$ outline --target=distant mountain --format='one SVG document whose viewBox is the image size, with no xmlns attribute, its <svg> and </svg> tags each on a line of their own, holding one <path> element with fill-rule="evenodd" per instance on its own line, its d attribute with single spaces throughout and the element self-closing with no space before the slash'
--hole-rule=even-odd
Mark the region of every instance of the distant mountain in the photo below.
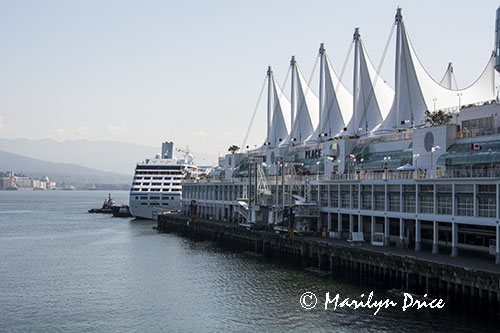
<svg viewBox="0 0 500 333">
<path fill-rule="evenodd" d="M 133 173 L 136 163 L 161 153 L 161 142 L 158 143 L 158 147 L 152 147 L 136 144 L 108 141 L 71 140 L 60 142 L 50 139 L 37 140 L 21 139 L 4 139 L 0 138 L 0 150 L 12 153 L 52 162 L 73 163 L 90 168 L 125 174 L 129 174 Z M 202 165 L 210 165 L 216 162 L 216 157 L 204 154 L 200 154 L 192 153 L 195 157 L 195 163 Z"/>
<path fill-rule="evenodd" d="M 38 178 L 43 176 L 47 176 L 52 180 L 60 183 L 64 181 L 78 187 L 84 187 L 89 184 L 103 184 L 130 185 L 133 175 L 132 171 L 127 175 L 103 171 L 95 169 L 84 167 L 80 165 L 69 163 L 56 163 L 23 156 L 7 152 L 0 151 L 0 171 L 13 171 L 18 174 L 23 174 L 34 178 Z"/>
</svg>

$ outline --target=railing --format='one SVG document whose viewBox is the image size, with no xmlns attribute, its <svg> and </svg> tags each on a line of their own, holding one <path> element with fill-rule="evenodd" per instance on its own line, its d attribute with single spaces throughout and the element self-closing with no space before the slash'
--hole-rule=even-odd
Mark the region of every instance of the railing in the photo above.
<svg viewBox="0 0 500 333">
<path fill-rule="evenodd" d="M 500 134 L 500 127 L 495 127 L 497 128 L 480 128 L 470 129 L 464 128 L 457 134 L 457 138 L 467 138 L 481 136 L 486 136 L 491 135 Z"/>
<path fill-rule="evenodd" d="M 361 137 L 358 141 L 358 144 L 374 143 L 379 142 L 395 141 L 400 140 L 411 139 L 413 130 L 414 129 L 410 128 L 408 129 L 403 129 L 399 132 L 395 132 L 390 134 L 384 135 L 372 135 L 370 134 L 366 136 Z"/>
<path fill-rule="evenodd" d="M 322 180 L 382 180 L 405 179 L 430 179 L 453 178 L 500 178 L 500 170 L 494 169 L 478 169 L 476 170 L 464 169 L 462 170 L 453 170 L 448 172 L 422 171 L 423 170 L 415 171 L 396 171 L 374 172 L 356 173 L 334 174 L 329 177 L 322 177 Z"/>
<path fill-rule="evenodd" d="M 290 182 L 301 183 L 308 181 L 318 181 L 339 180 L 344 181 L 351 180 L 382 180 L 425 179 L 460 178 L 500 178 L 500 169 L 471 169 L 467 168 L 459 170 L 453 170 L 445 172 L 441 171 L 401 171 L 393 170 L 379 171 L 353 172 L 340 174 L 336 174 L 292 175 L 285 175 L 285 183 L 289 184 Z M 241 177 L 226 179 L 223 177 L 211 177 L 196 180 L 190 179 L 183 180 L 184 183 L 236 183 L 240 182 L 247 183 L 249 178 Z M 276 175 L 266 175 L 265 178 L 268 185 L 274 185 L 276 181 Z M 278 184 L 281 185 L 281 177 L 279 177 Z"/>
</svg>

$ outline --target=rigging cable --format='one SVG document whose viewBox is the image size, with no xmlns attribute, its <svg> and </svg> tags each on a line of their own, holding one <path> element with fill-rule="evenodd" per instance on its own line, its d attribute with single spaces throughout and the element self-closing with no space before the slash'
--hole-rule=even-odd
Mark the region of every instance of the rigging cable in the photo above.
<svg viewBox="0 0 500 333">
<path fill-rule="evenodd" d="M 366 118 L 366 113 L 369 105 L 370 105 L 372 97 L 374 96 L 374 90 L 378 80 L 382 66 L 384 62 L 394 31 L 396 24 L 393 24 L 387 41 L 384 49 L 382 57 L 379 63 L 379 65 L 377 69 L 377 76 L 376 76 L 369 94 L 367 102 L 364 107 L 363 113 L 361 119 Z M 366 131 L 367 133 L 367 128 Z"/>
<path fill-rule="evenodd" d="M 283 84 L 279 87 L 281 92 L 280 93 L 279 98 L 280 100 L 283 94 L 283 86 L 284 88 L 286 84 L 289 77 L 289 75 L 291 71 L 291 67 L 289 67 L 284 80 Z"/>
<path fill-rule="evenodd" d="M 341 84 L 342 79 L 346 69 L 348 61 L 351 55 L 354 43 L 354 41 L 352 41 L 349 48 L 347 55 L 344 61 L 340 76 L 338 78 L 338 82 L 336 86 L 334 91 L 335 95 L 336 95 L 339 88 Z M 328 107 L 327 111 L 327 115 L 326 119 L 328 119 L 331 112 L 331 110 L 334 104 L 332 102 Z M 342 120 L 344 123 L 343 128 L 345 125 L 345 121 L 343 118 L 342 112 L 340 112 L 340 116 Z M 331 134 L 331 127 L 329 130 L 330 136 Z M 323 127 L 320 131 L 321 132 L 323 131 Z M 325 56 L 328 58 L 329 61 L 328 55 Z"/>
<path fill-rule="evenodd" d="M 306 91 L 304 95 L 304 99 L 301 101 L 300 105 L 297 105 L 297 114 L 295 115 L 295 119 L 297 119 L 298 114 L 299 110 L 301 110 L 306 101 L 306 98 L 309 91 L 311 90 L 310 85 L 316 69 L 320 56 L 319 54 L 316 58 L 313 68 L 308 81 L 307 83 L 307 87 Z M 291 134 L 294 128 L 291 128 L 290 133 Z M 295 128 L 295 124 L 294 122 L 294 126 Z M 301 140 L 302 140 L 301 136 L 300 139 Z M 292 68 L 292 66 L 289 67 Z M 293 110 L 290 111 L 293 112 Z M 313 131 L 314 133 L 314 128 Z M 301 134 L 300 132 L 299 135 Z"/>
<path fill-rule="evenodd" d="M 460 90 L 457 83 L 456 77 L 453 70 L 452 69 L 452 74 L 453 80 L 455 84 L 455 88 L 456 90 Z"/>
<path fill-rule="evenodd" d="M 258 109 L 261 99 L 265 86 L 267 79 L 267 74 L 262 85 L 252 116 L 247 130 L 245 135 L 242 147 L 243 150 L 244 148 L 245 150 L 248 137 L 250 131 Z"/>
<path fill-rule="evenodd" d="M 342 68 L 341 73 L 338 79 L 339 79 L 339 81 L 335 89 L 335 93 L 337 91 L 340 85 L 347 66 L 348 61 L 351 55 L 354 43 L 354 41 L 352 41 L 348 51 L 348 53 L 344 61 L 343 67 Z"/>
</svg>

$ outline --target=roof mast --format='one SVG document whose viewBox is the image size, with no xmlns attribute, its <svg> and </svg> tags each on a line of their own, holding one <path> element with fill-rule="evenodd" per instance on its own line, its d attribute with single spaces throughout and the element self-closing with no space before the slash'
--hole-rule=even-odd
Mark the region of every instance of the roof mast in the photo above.
<svg viewBox="0 0 500 333">
<path fill-rule="evenodd" d="M 401 77 L 401 53 L 402 55 L 401 48 L 401 28 L 402 21 L 401 8 L 397 7 L 397 12 L 395 18 L 395 23 L 397 28 L 396 35 L 396 66 L 395 89 L 396 111 L 395 120 L 395 124 L 394 128 L 397 132 L 398 127 L 400 103 Z"/>
<path fill-rule="evenodd" d="M 268 66 L 267 74 L 268 84 L 268 91 L 267 112 L 267 137 L 268 139 L 271 131 L 271 124 L 272 120 L 271 119 L 272 99 L 272 86 L 271 88 L 272 82 L 272 71 L 271 66 Z M 265 144 L 268 145 L 267 141 Z"/>
<path fill-rule="evenodd" d="M 290 99 L 291 105 L 291 121 L 290 132 L 291 134 L 294 125 L 294 121 L 296 106 L 296 95 L 295 90 L 296 76 L 295 69 L 296 63 L 295 56 L 292 56 L 290 63 L 292 76 L 291 81 L 291 101 Z"/>
<path fill-rule="evenodd" d="M 324 110 L 325 103 L 324 98 L 325 83 L 324 72 L 324 62 L 325 52 L 324 43 L 321 43 L 320 46 L 319 50 L 320 60 L 320 72 L 319 95 L 319 121 L 318 125 L 319 131 L 318 136 L 319 134 L 319 142 L 321 142 L 321 138 L 323 134 L 322 131 L 323 130 L 322 125 L 322 117 Z"/>
<path fill-rule="evenodd" d="M 357 124 L 356 116 L 357 110 L 357 101 L 359 93 L 359 43 L 360 39 L 359 28 L 357 27 L 354 32 L 353 39 L 355 44 L 354 61 L 354 67 L 353 90 L 353 104 L 352 127 L 353 125 L 352 131 L 352 135 L 357 135 L 357 128 L 359 124 Z"/>
</svg>

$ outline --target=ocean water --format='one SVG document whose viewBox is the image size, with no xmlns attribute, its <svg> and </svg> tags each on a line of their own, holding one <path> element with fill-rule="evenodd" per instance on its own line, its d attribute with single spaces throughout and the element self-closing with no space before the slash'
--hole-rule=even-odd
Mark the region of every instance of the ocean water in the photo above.
<svg viewBox="0 0 500 333">
<path fill-rule="evenodd" d="M 299 269 L 271 263 L 244 253 L 233 253 L 221 249 L 211 242 L 197 242 L 172 234 L 161 234 L 153 229 L 155 222 L 87 213 L 87 209 L 100 206 L 108 193 L 97 191 L 40 191 L 30 192 L 0 191 L 0 332 L 222 332 L 287 331 L 381 332 L 498 331 L 498 325 L 472 315 L 452 313 L 446 309 L 408 310 L 402 312 L 402 300 L 397 300 L 399 306 L 380 310 L 375 317 L 373 309 L 334 308 L 332 303 L 325 312 L 323 305 L 327 291 L 332 299 L 338 293 L 341 301 L 347 297 L 359 300 L 367 300 L 359 295 L 374 292 L 374 300 L 389 298 L 384 291 L 347 281 L 327 280 L 312 276 Z M 319 298 L 315 309 L 305 310 L 300 303 L 300 297 L 306 292 L 312 292 Z M 128 192 L 113 192 L 112 196 L 119 203 L 128 203 Z"/>
</svg>

